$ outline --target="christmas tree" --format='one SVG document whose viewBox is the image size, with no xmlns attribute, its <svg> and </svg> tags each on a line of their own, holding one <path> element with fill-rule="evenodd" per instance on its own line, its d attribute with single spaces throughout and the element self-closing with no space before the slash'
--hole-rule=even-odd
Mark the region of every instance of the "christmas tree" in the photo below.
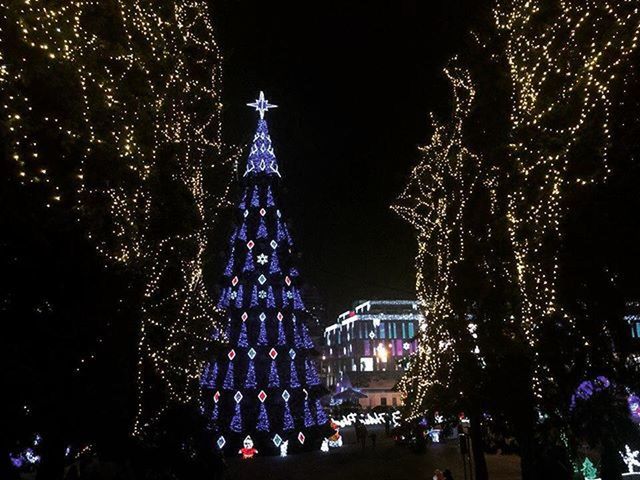
<svg viewBox="0 0 640 480">
<path fill-rule="evenodd" d="M 276 453 L 283 442 L 289 441 L 290 450 L 313 448 L 320 428 L 328 422 L 319 400 L 322 389 L 312 354 L 315 349 L 305 322 L 308 315 L 301 297 L 299 274 L 294 264 L 292 239 L 278 207 L 278 183 L 281 176 L 264 115 L 272 107 L 260 92 L 259 100 L 251 104 L 259 113 L 258 124 L 243 177 L 243 192 L 237 206 L 237 220 L 230 239 L 228 260 L 224 272 L 224 282 L 218 306 L 228 314 L 226 336 L 229 344 L 208 363 L 202 376 L 204 404 L 214 430 L 218 447 L 229 452 L 237 452 L 249 435 L 261 452 Z"/>
</svg>

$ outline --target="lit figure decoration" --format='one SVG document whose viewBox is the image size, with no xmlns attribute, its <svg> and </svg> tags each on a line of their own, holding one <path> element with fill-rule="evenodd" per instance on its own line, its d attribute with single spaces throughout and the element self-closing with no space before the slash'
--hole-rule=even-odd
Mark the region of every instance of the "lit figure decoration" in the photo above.
<svg viewBox="0 0 640 480">
<path fill-rule="evenodd" d="M 329 447 L 336 448 L 343 446 L 343 441 L 342 437 L 340 433 L 340 429 L 339 425 L 332 420 L 330 423 L 330 427 L 336 432 L 326 440 Z"/>
<path fill-rule="evenodd" d="M 595 467 L 591 461 L 587 456 L 582 464 L 581 471 L 583 475 L 585 480 L 595 480 L 597 477 L 597 471 Z"/>
<path fill-rule="evenodd" d="M 628 445 L 625 445 L 625 453 L 620 452 L 621 457 L 623 461 L 627 467 L 629 474 L 636 473 L 640 473 L 640 471 L 636 471 L 636 467 L 640 467 L 640 461 L 638 458 L 640 454 L 639 450 L 632 451 Z"/>
<path fill-rule="evenodd" d="M 253 456 L 259 452 L 254 446 L 253 440 L 248 435 L 243 442 L 243 448 L 240 449 L 238 453 L 241 454 L 243 459 L 249 459 L 255 457 Z"/>
<path fill-rule="evenodd" d="M 288 447 L 289 441 L 287 440 L 285 441 L 283 441 L 280 446 L 280 456 L 282 457 L 286 457 L 288 453 Z"/>
</svg>

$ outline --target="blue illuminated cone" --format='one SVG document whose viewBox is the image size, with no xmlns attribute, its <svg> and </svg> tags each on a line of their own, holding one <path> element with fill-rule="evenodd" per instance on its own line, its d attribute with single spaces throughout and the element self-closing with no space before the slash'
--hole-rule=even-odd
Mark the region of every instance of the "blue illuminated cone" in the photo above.
<svg viewBox="0 0 640 480">
<path fill-rule="evenodd" d="M 280 173 L 265 115 L 268 110 L 275 107 L 266 100 L 262 91 L 257 101 L 250 104 L 260 116 L 243 175 L 243 191 L 238 202 L 236 222 L 229 243 L 229 254 L 225 266 L 219 307 L 225 310 L 230 323 L 226 331 L 229 344 L 207 364 L 202 384 L 204 405 L 211 422 L 221 449 L 236 452 L 241 448 L 243 439 L 250 434 L 260 452 L 278 452 L 274 440 L 289 441 L 289 450 L 313 448 L 314 440 L 327 419 L 320 407 L 319 398 L 323 393 L 313 358 L 314 346 L 305 323 L 309 317 L 300 293 L 300 279 L 294 262 L 292 239 L 278 205 Z"/>
</svg>

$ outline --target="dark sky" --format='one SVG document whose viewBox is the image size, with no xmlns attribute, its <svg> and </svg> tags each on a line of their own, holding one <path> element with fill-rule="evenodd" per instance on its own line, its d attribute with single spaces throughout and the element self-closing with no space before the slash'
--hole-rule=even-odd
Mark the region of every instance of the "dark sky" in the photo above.
<svg viewBox="0 0 640 480">
<path fill-rule="evenodd" d="M 218 30 L 218 41 L 224 53 L 225 139 L 231 143 L 250 143 L 257 117 L 246 105 L 263 89 L 268 99 L 280 107 L 268 113 L 270 130 L 286 188 L 284 211 L 292 226 L 292 233 L 302 255 L 301 272 L 306 282 L 316 286 L 328 309 L 329 321 L 358 298 L 412 298 L 414 283 L 413 259 L 416 248 L 411 228 L 389 209 L 418 157 L 417 147 L 426 142 L 430 133 L 428 111 L 446 112 L 449 105 L 449 88 L 441 72 L 447 60 L 462 49 L 478 17 L 480 1 L 428 0 L 290 2 L 230 0 L 211 3 Z"/>
</svg>

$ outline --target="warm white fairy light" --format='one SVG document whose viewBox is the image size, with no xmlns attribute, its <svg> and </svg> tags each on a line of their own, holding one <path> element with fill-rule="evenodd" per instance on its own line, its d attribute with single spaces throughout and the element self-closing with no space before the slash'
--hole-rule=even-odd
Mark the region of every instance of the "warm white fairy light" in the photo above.
<svg viewBox="0 0 640 480">
<path fill-rule="evenodd" d="M 566 209 L 563 196 L 572 185 L 583 186 L 603 181 L 610 174 L 607 155 L 610 138 L 610 114 L 614 90 L 623 65 L 637 46 L 640 29 L 640 13 L 638 3 L 630 0 L 585 0 L 546 2 L 526 0 L 511 0 L 498 3 L 494 10 L 498 34 L 502 41 L 512 89 L 510 123 L 510 156 L 517 170 L 516 187 L 508 196 L 508 212 L 509 232 L 515 261 L 516 281 L 520 291 L 521 319 L 522 330 L 537 360 L 533 381 L 534 393 L 539 397 L 543 396 L 544 382 L 551 376 L 538 353 L 541 319 L 556 315 L 572 328 L 573 321 L 558 303 L 559 248 Z M 575 149 L 586 138 L 601 149 L 600 164 L 580 174 L 572 173 L 572 168 L 583 160 Z"/>
<path fill-rule="evenodd" d="M 475 90 L 468 71 L 453 61 L 445 71 L 453 90 L 454 110 L 451 120 L 444 122 L 433 119 L 433 132 L 430 143 L 421 149 L 422 155 L 419 163 L 412 171 L 408 184 L 393 209 L 417 229 L 418 251 L 416 258 L 416 292 L 424 315 L 419 319 L 418 350 L 411 358 L 409 370 L 400 383 L 400 390 L 409 397 L 409 419 L 423 413 L 423 402 L 430 388 L 437 384 L 447 385 L 453 365 L 457 364 L 456 338 L 450 331 L 449 323 L 454 314 L 450 296 L 452 285 L 452 267 L 464 257 L 465 207 L 470 194 L 478 178 L 473 174 L 480 159 L 465 147 L 462 138 L 464 123 L 468 116 L 475 97 Z"/>
<path fill-rule="evenodd" d="M 121 264 L 139 272 L 143 286 L 142 313 L 138 372 L 139 398 L 135 434 L 158 412 L 146 410 L 143 402 L 147 373 L 161 376 L 170 400 L 183 401 L 197 398 L 200 367 L 199 347 L 210 340 L 206 334 L 218 324 L 219 317 L 202 281 L 203 258 L 217 209 L 226 203 L 231 168 L 236 152 L 228 155 L 221 142 L 221 57 L 215 41 L 206 0 L 175 0 L 164 2 L 78 0 L 53 4 L 42 0 L 0 1 L 0 105 L 9 156 L 15 163 L 15 179 L 27 187 L 46 191 L 46 207 L 70 208 L 87 227 L 88 234 L 108 263 Z M 169 187 L 184 195 L 194 218 L 188 232 L 157 234 L 158 219 L 162 219 L 161 172 L 172 182 Z M 37 96 L 34 82 L 51 92 L 51 105 Z M 57 94 L 69 99 L 69 105 L 56 105 Z M 58 85 L 62 92 L 45 88 L 48 84 Z"/>
<path fill-rule="evenodd" d="M 504 56 L 512 88 L 510 123 L 510 158 L 517 169 L 517 177 L 509 180 L 514 186 L 505 199 L 516 281 L 519 288 L 521 311 L 517 320 L 536 360 L 532 384 L 536 395 L 542 397 L 544 381 L 553 379 L 539 354 L 540 319 L 556 314 L 572 328 L 573 320 L 558 304 L 557 281 L 559 272 L 558 255 L 565 210 L 563 195 L 570 186 L 582 187 L 605 180 L 609 174 L 607 150 L 610 139 L 610 113 L 615 86 L 626 60 L 637 47 L 640 25 L 640 14 L 637 2 L 626 0 L 545 2 L 524 0 L 496 3 L 494 14 L 502 52 L 494 52 L 493 59 Z M 456 105 L 453 121 L 449 124 L 436 124 L 434 134 L 395 209 L 418 229 L 417 292 L 426 314 L 419 333 L 419 350 L 413 358 L 410 374 L 403 379 L 402 387 L 416 406 L 411 415 L 417 415 L 428 389 L 438 382 L 448 382 L 447 371 L 457 361 L 456 339 L 446 330 L 446 321 L 452 314 L 449 298 L 451 266 L 464 254 L 463 209 L 476 177 L 458 175 L 458 168 L 470 154 L 462 145 L 461 127 L 470 105 L 459 97 L 465 91 L 469 100 L 473 100 L 473 89 L 466 75 L 448 73 L 454 85 Z M 602 152 L 600 164 L 577 175 L 570 167 L 581 161 L 576 148 L 585 137 Z M 497 200 L 494 182 L 482 175 L 495 207 Z"/>
</svg>

